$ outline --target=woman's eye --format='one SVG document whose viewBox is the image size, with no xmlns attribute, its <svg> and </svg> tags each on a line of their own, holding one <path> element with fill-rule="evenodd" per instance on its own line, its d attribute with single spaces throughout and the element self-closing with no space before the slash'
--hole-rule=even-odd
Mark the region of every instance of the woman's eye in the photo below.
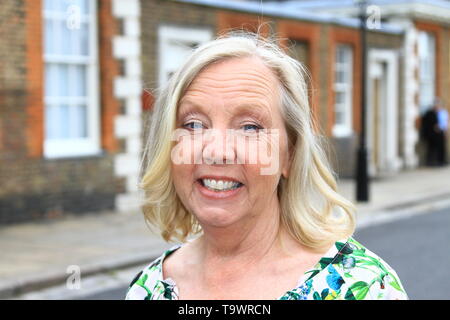
<svg viewBox="0 0 450 320">
<path fill-rule="evenodd" d="M 243 127 L 242 127 L 244 131 L 249 132 L 256 132 L 261 129 L 261 127 L 257 125 L 253 124 L 245 124 L 247 125 L 243 125 Z"/>
<path fill-rule="evenodd" d="M 202 129 L 203 127 L 202 123 L 200 122 L 189 122 L 185 124 L 182 126 L 188 129 L 195 130 Z"/>
</svg>

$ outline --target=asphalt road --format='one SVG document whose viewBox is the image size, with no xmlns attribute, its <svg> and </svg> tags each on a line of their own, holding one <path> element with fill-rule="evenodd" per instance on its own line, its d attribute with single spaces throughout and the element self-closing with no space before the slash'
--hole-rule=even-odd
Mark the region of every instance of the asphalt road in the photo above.
<svg viewBox="0 0 450 320">
<path fill-rule="evenodd" d="M 450 211 L 450 207 L 426 214 L 419 215 L 414 217 L 363 229 L 355 233 L 355 238 L 363 244 L 370 250 L 376 253 L 396 270 L 410 299 L 450 299 Z"/>
<path fill-rule="evenodd" d="M 410 299 L 450 299 L 450 208 L 439 210 L 384 224 L 364 228 L 356 231 L 354 237 L 369 249 L 377 254 L 396 270 Z M 126 287 L 121 287 L 114 289 L 83 298 L 85 299 L 123 299 L 126 291 Z"/>
</svg>

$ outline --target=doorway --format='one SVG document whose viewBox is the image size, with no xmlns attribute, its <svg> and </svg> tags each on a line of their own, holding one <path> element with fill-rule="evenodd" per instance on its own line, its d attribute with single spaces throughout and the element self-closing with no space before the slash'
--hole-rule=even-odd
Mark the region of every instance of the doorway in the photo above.
<svg viewBox="0 0 450 320">
<path fill-rule="evenodd" d="M 368 85 L 368 106 L 366 123 L 368 131 L 369 169 L 369 174 L 373 177 L 379 177 L 392 174 L 400 170 L 401 164 L 398 147 L 399 143 L 398 138 L 398 125 L 399 121 L 398 102 L 398 59 L 396 51 L 392 50 L 378 49 L 373 49 L 369 51 Z"/>
</svg>

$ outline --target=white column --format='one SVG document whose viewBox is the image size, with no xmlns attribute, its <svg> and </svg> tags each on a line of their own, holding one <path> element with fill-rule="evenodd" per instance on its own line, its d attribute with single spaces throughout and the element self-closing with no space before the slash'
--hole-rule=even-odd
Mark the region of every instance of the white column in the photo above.
<svg viewBox="0 0 450 320">
<path fill-rule="evenodd" d="M 404 89 L 403 93 L 404 97 L 403 116 L 401 127 L 401 132 L 403 140 L 402 154 L 403 162 L 405 168 L 414 168 L 418 166 L 419 160 L 416 150 L 416 145 L 419 139 L 418 131 L 415 126 L 416 120 L 420 113 L 418 104 L 415 100 L 419 90 L 419 79 L 416 78 L 416 72 L 419 67 L 419 59 L 417 49 L 418 32 L 415 28 L 413 21 L 406 18 L 391 19 L 389 22 L 397 25 L 403 28 L 404 32 L 404 44 L 402 50 L 402 54 L 404 63 L 403 74 Z"/>
<path fill-rule="evenodd" d="M 419 115 L 419 107 L 416 100 L 416 96 L 418 95 L 419 85 L 416 71 L 419 66 L 419 61 L 417 53 L 417 39 L 418 33 L 411 21 L 405 30 L 404 61 L 405 61 L 404 76 L 404 109 L 404 128 L 403 132 L 404 136 L 403 154 L 405 166 L 407 168 L 414 168 L 418 166 L 419 159 L 416 153 L 416 145 L 418 142 L 419 135 L 415 125 L 416 120 Z"/>
<path fill-rule="evenodd" d="M 120 177 L 125 178 L 125 193 L 117 195 L 116 200 L 116 209 L 120 212 L 132 212 L 140 209 L 142 197 L 138 188 L 141 157 L 141 134 L 142 130 L 140 101 L 142 92 L 141 65 L 140 19 L 141 11 L 139 0 L 113 0 L 112 10 L 115 17 L 123 20 L 124 28 L 123 34 L 117 35 L 113 38 L 113 54 L 115 58 L 123 61 L 125 66 L 123 75 L 118 76 L 114 81 L 114 93 L 116 97 L 124 101 L 124 106 L 125 110 L 124 114 L 118 115 L 115 120 L 115 136 L 120 139 L 124 139 L 126 144 L 125 150 L 116 156 L 114 166 L 116 177 Z"/>
</svg>

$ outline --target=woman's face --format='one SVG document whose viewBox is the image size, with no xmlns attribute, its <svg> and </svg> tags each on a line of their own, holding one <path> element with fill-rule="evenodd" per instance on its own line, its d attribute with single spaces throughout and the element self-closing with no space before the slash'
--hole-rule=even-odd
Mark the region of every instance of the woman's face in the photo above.
<svg viewBox="0 0 450 320">
<path fill-rule="evenodd" d="M 182 133 L 177 145 L 172 150 L 172 170 L 174 185 L 177 193 L 187 210 L 196 216 L 203 228 L 212 227 L 226 227 L 244 220 L 248 222 L 269 211 L 278 209 L 277 188 L 281 175 L 288 176 L 288 158 L 287 135 L 279 104 L 279 83 L 273 73 L 256 57 L 228 59 L 208 66 L 195 78 L 180 101 L 177 113 L 177 127 Z M 183 154 L 183 158 L 189 161 L 175 161 L 175 154 Z"/>
</svg>

